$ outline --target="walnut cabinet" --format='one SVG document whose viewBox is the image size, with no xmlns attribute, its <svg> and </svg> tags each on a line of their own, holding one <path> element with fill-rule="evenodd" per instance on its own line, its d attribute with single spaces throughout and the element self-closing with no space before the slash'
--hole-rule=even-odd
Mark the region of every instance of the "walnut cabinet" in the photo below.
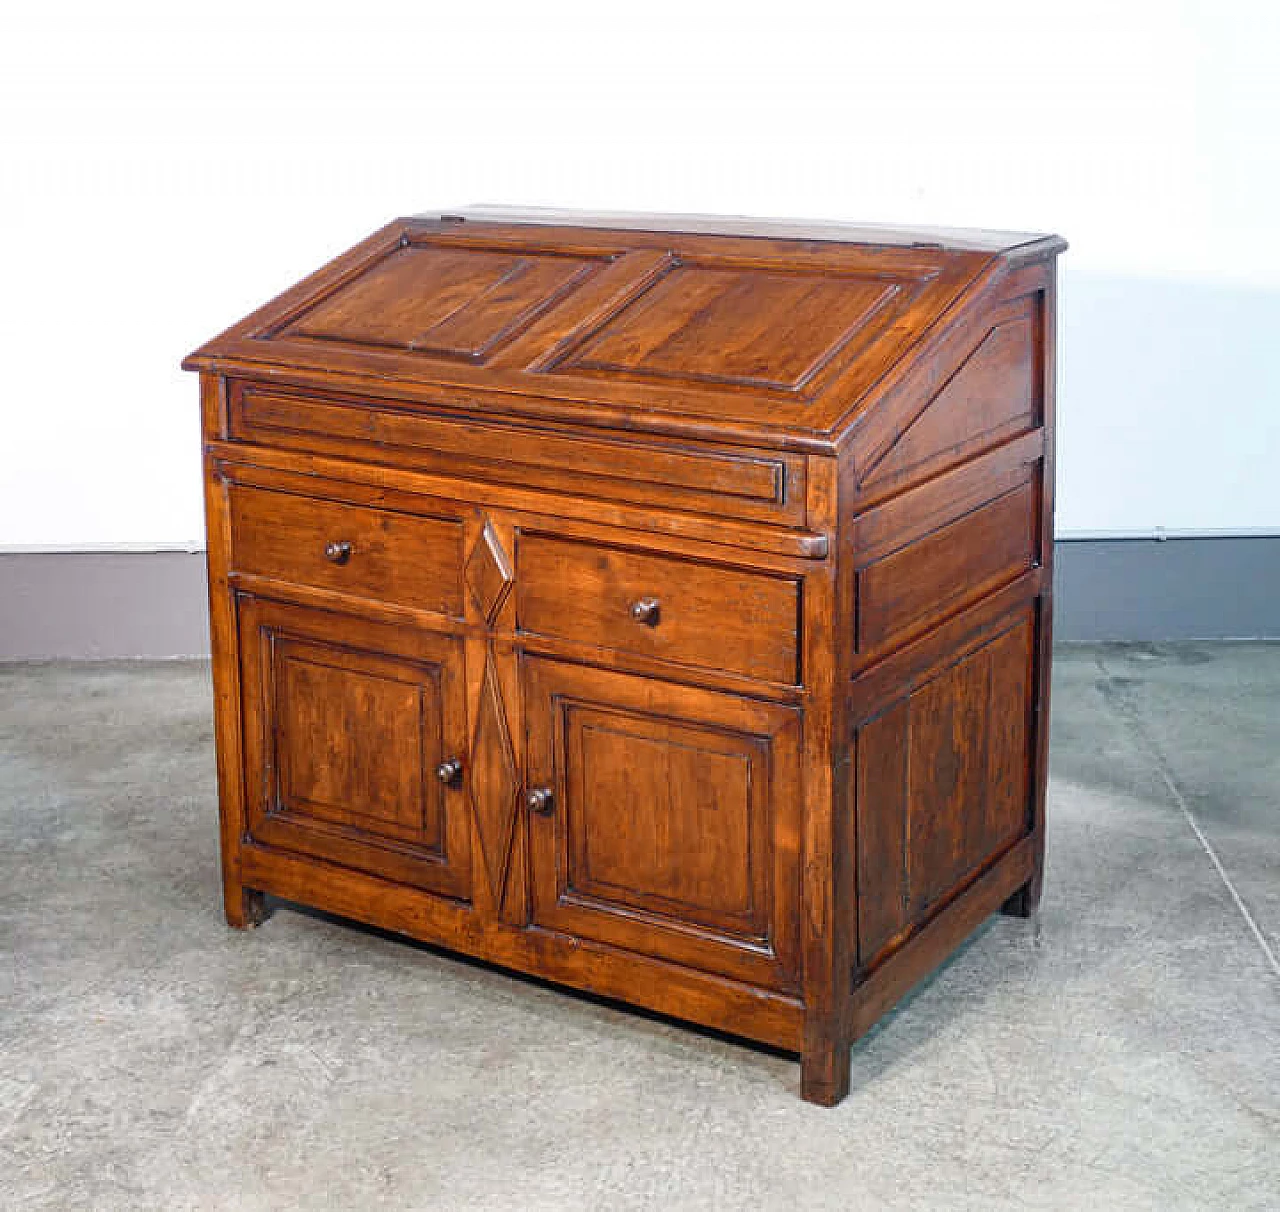
<svg viewBox="0 0 1280 1212">
<path fill-rule="evenodd" d="M 232 926 L 257 924 L 268 893 L 799 1053 L 803 1097 L 830 1105 L 848 1090 L 851 1043 L 992 911 L 1031 912 L 1042 873 L 1052 550 L 1054 266 L 1065 244 L 1052 237 L 685 219 L 476 211 L 396 220 L 188 358 L 201 380 L 225 909 Z"/>
</svg>

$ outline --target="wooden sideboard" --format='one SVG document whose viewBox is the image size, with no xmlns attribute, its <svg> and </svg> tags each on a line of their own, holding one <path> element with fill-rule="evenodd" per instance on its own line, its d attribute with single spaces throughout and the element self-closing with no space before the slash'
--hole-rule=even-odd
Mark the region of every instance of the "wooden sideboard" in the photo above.
<svg viewBox="0 0 1280 1212">
<path fill-rule="evenodd" d="M 1050 658 L 1056 237 L 670 218 L 475 211 L 396 220 L 190 356 L 201 383 L 225 910 L 233 927 L 259 923 L 268 893 L 801 1054 L 803 1097 L 832 1105 L 848 1091 L 851 1043 L 994 910 L 1028 915 L 1041 887 Z"/>
</svg>

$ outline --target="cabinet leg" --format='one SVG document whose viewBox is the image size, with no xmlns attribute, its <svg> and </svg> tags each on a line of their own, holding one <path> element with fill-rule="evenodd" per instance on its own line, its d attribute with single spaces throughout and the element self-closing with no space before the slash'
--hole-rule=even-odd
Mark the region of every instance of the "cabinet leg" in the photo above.
<svg viewBox="0 0 1280 1212">
<path fill-rule="evenodd" d="M 224 904 L 226 919 L 231 927 L 240 930 L 247 930 L 255 928 L 263 923 L 269 915 L 264 893 L 238 885 L 227 884 L 224 894 Z"/>
<path fill-rule="evenodd" d="M 849 1092 L 850 1076 L 851 1045 L 847 1042 L 835 1043 L 824 1043 L 812 1049 L 806 1048 L 801 1059 L 801 1093 L 805 1101 L 828 1107 L 834 1106 L 843 1100 Z"/>
<path fill-rule="evenodd" d="M 1040 904 L 1043 881 L 1043 843 L 1040 844 L 1031 878 L 1004 902 L 1001 909 L 1002 914 L 1028 919 L 1034 915 Z"/>
<path fill-rule="evenodd" d="M 1039 897 L 1039 892 L 1038 888 L 1033 891 L 1033 887 L 1029 882 L 1012 894 L 1003 904 L 1001 908 L 1001 914 L 1025 919 L 1032 917 L 1038 907 Z"/>
</svg>

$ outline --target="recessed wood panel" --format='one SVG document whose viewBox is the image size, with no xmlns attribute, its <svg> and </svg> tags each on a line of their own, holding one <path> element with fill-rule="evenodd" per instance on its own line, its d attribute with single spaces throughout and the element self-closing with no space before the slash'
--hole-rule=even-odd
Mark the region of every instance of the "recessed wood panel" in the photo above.
<svg viewBox="0 0 1280 1212">
<path fill-rule="evenodd" d="M 799 581 L 716 565 L 526 532 L 517 542 L 517 622 L 522 631 L 636 653 L 683 664 L 721 669 L 777 683 L 798 684 Z M 655 621 L 637 621 L 632 611 L 640 601 L 656 602 Z"/>
<path fill-rule="evenodd" d="M 798 788 L 799 718 L 792 708 L 541 659 L 525 662 L 530 784 L 547 786 L 555 798 L 550 814 L 530 816 L 536 923 L 776 987 L 795 978 L 800 801 L 787 798 Z"/>
<path fill-rule="evenodd" d="M 466 758 L 460 642 L 443 636 L 368 622 L 354 617 L 244 596 L 239 599 L 248 838 L 252 842 L 348 866 L 451 895 L 463 895 L 471 885 L 465 785 L 445 785 L 436 776 L 436 767 L 447 757 Z"/>
<path fill-rule="evenodd" d="M 1037 557 L 1038 495 L 1034 477 L 995 500 L 860 568 L 857 573 L 857 643 L 860 651 L 872 650 L 890 643 L 1008 581 L 1034 565 Z M 912 503 L 904 496 L 882 509 L 908 513 Z M 884 518 L 877 519 L 876 529 L 885 530 Z"/>
<path fill-rule="evenodd" d="M 277 732 L 278 796 L 273 812 L 354 826 L 377 836 L 401 838 L 431 852 L 439 851 L 441 832 L 440 790 L 425 783 L 426 760 L 441 753 L 441 702 L 435 677 L 403 679 L 403 672 L 335 666 L 325 649 L 281 639 L 273 648 Z"/>
<path fill-rule="evenodd" d="M 711 264 L 678 264 L 581 344 L 557 369 L 685 381 L 792 392 L 799 391 L 851 341 L 899 291 L 899 285 L 884 280 L 751 268 L 722 268 Z"/>
<path fill-rule="evenodd" d="M 228 489 L 234 538 L 233 571 L 302 584 L 416 609 L 457 616 L 462 613 L 463 523 L 453 517 L 426 517 L 233 484 Z"/>
<path fill-rule="evenodd" d="M 591 273 L 597 262 L 571 256 L 478 248 L 454 248 L 408 243 L 398 248 L 295 317 L 281 333 L 350 345 L 365 345 L 481 362 L 514 338 Z"/>
<path fill-rule="evenodd" d="M 751 775 L 754 760 L 758 777 L 761 754 L 752 751 L 759 747 L 727 740 L 711 730 L 570 708 L 568 718 L 569 850 L 568 889 L 583 896 L 644 908 L 723 929 L 760 932 L 767 924 L 766 889 L 752 888 L 751 825 L 761 806 L 753 803 Z"/>
<path fill-rule="evenodd" d="M 1030 615 L 960 661 L 918 685 L 856 732 L 856 786 L 859 956 L 868 965 L 981 866 L 1030 829 L 1033 647 L 1034 627 Z"/>
<path fill-rule="evenodd" d="M 907 804 L 910 710 L 910 699 L 902 699 L 857 731 L 856 742 L 855 806 L 857 837 L 856 843 L 858 896 L 857 911 L 860 958 L 866 963 L 903 931 L 910 921 L 910 884 Z"/>
<path fill-rule="evenodd" d="M 924 477 L 1039 423 L 1040 380 L 1036 336 L 1037 297 L 1031 297 L 1006 310 L 972 352 L 878 461 L 861 478 L 864 495 L 879 495 Z"/>
</svg>

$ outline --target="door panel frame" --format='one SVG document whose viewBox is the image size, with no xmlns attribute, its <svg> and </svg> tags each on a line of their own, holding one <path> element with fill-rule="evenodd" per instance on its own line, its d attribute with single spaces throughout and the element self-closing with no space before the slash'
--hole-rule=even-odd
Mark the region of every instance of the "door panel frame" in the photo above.
<svg viewBox="0 0 1280 1212">
<path fill-rule="evenodd" d="M 441 633 L 375 622 L 358 616 L 239 593 L 236 613 L 240 644 L 244 762 L 245 842 L 316 858 L 460 899 L 468 899 L 471 885 L 470 823 L 465 782 L 467 744 L 462 642 Z M 441 847 L 430 851 L 408 840 L 363 830 L 356 824 L 279 812 L 281 775 L 280 731 L 288 722 L 278 719 L 278 656 L 292 647 L 324 652 L 331 667 L 431 688 L 439 698 L 441 753 L 423 752 L 420 776 L 426 792 L 440 795 Z M 434 766 L 445 756 L 463 757 L 464 780 L 446 788 L 435 783 Z"/>
<path fill-rule="evenodd" d="M 800 986 L 801 788 L 801 714 L 796 708 L 706 689 L 524 654 L 521 659 L 528 745 L 527 786 L 550 785 L 554 798 L 551 814 L 528 816 L 534 925 L 612 945 L 769 988 L 793 990 Z M 763 775 L 758 779 L 753 765 L 751 865 L 763 870 L 749 872 L 754 902 L 739 924 L 713 912 L 679 918 L 679 905 L 660 897 L 611 900 L 570 887 L 570 826 L 581 808 L 569 767 L 569 714 L 575 710 L 639 722 L 638 734 L 686 729 L 691 734 L 720 733 L 728 750 L 752 754 Z"/>
</svg>

